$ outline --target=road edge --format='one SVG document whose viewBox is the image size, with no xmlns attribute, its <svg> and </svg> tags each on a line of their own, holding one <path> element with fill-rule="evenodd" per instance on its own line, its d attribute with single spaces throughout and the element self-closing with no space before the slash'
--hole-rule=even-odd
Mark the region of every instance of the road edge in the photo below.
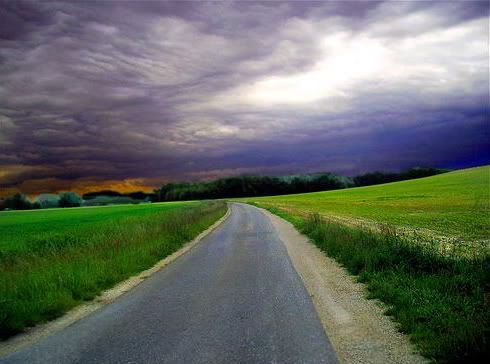
<svg viewBox="0 0 490 364">
<path fill-rule="evenodd" d="M 191 241 L 184 244 L 179 250 L 164 258 L 148 269 L 115 285 L 111 288 L 102 292 L 99 296 L 90 301 L 77 306 L 67 312 L 61 316 L 51 321 L 37 325 L 28 329 L 23 333 L 14 336 L 4 341 L 0 342 L 0 358 L 13 353 L 35 343 L 45 337 L 61 330 L 71 325 L 87 316 L 111 303 L 121 296 L 135 287 L 152 275 L 164 268 L 189 251 L 223 223 L 230 216 L 231 212 L 229 204 L 227 204 L 227 210 L 224 215 Z"/>
<path fill-rule="evenodd" d="M 407 336 L 398 331 L 396 323 L 384 314 L 385 306 L 379 301 L 366 298 L 366 287 L 360 283 L 332 258 L 327 256 L 304 235 L 299 232 L 291 223 L 265 209 L 257 207 L 269 220 L 286 248 L 292 263 L 310 295 L 321 322 L 340 362 L 344 364 L 359 363 L 424 363 L 428 361 L 417 353 L 415 346 L 410 342 Z"/>
</svg>

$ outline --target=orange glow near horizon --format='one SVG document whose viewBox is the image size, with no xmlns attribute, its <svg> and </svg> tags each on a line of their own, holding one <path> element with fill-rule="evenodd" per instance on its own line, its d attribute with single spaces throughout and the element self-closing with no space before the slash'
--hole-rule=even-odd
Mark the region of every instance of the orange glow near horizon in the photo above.
<svg viewBox="0 0 490 364">
<path fill-rule="evenodd" d="M 70 181 L 53 178 L 46 178 L 48 179 L 26 180 L 17 186 L 4 188 L 0 189 L 0 198 L 18 193 L 23 193 L 33 198 L 42 193 L 57 193 L 65 191 L 71 191 L 82 195 L 89 192 L 94 192 L 104 190 L 111 190 L 123 193 L 137 192 L 140 191 L 148 193 L 153 191 L 160 183 L 150 184 L 143 179 L 107 180 L 103 181 L 91 180 L 78 180 Z"/>
</svg>

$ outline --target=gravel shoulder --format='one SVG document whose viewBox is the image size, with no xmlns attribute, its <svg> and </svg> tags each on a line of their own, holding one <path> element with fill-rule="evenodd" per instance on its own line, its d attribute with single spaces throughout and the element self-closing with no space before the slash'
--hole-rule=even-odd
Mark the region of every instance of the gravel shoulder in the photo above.
<svg viewBox="0 0 490 364">
<path fill-rule="evenodd" d="M 294 228 L 292 224 L 265 210 L 261 209 L 264 214 L 269 218 L 286 247 L 295 268 L 302 279 L 312 299 L 321 321 L 338 356 L 341 363 L 423 363 L 428 361 L 417 354 L 408 337 L 397 331 L 396 324 L 387 316 L 383 314 L 384 309 L 382 303 L 376 300 L 366 299 L 366 291 L 363 284 L 359 283 L 331 258 L 329 258 Z"/>
</svg>

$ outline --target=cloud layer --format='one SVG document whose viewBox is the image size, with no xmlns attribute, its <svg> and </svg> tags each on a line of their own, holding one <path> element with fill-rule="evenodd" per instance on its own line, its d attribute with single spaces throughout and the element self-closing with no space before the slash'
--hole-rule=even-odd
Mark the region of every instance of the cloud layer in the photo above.
<svg viewBox="0 0 490 364">
<path fill-rule="evenodd" d="M 489 2 L 99 2 L 33 2 L 3 1 L 0 6 L 0 185 L 6 190 L 19 188 L 31 193 L 125 180 L 136 188 L 165 181 L 247 173 L 267 174 L 324 171 L 352 174 L 378 169 L 399 169 L 417 165 L 436 166 L 461 166 L 489 162 Z"/>
</svg>

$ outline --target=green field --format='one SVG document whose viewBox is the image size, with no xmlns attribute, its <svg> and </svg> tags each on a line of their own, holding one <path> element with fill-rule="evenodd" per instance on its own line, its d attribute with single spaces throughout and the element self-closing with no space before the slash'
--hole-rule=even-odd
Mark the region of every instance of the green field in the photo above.
<svg viewBox="0 0 490 364">
<path fill-rule="evenodd" d="M 39 322 L 45 321 L 60 315 L 81 302 L 92 299 L 103 290 L 151 266 L 161 259 L 177 250 L 186 242 L 191 240 L 225 213 L 226 205 L 221 202 L 180 202 L 168 203 L 25 211 L 0 212 L 0 337 L 5 338 Z"/>
<path fill-rule="evenodd" d="M 335 259 L 367 286 L 370 298 L 378 298 L 386 304 L 386 313 L 397 321 L 401 331 L 407 333 L 423 355 L 432 360 L 443 363 L 483 362 L 487 359 L 490 327 L 490 256 L 488 248 L 490 209 L 490 166 L 484 166 L 420 179 L 375 186 L 306 194 L 242 199 L 271 211 L 289 220 L 327 254 Z"/>
<path fill-rule="evenodd" d="M 41 210 L 6 211 L 0 213 L 0 254 L 32 249 L 33 241 L 44 240 L 54 237 L 68 234 L 73 236 L 99 229 L 105 225 L 116 222 L 123 218 L 148 216 L 160 212 L 169 211 L 196 204 L 196 202 L 171 202 L 167 203 L 119 205 L 94 207 L 72 208 L 66 209 L 60 208 Z"/>
<path fill-rule="evenodd" d="M 386 223 L 402 227 L 428 230 L 438 235 L 469 240 L 488 240 L 490 235 L 490 166 L 460 170 L 430 177 L 380 185 L 324 192 L 248 199 L 266 207 L 273 207 L 304 216 L 310 213 L 318 213 L 325 217 L 338 217 L 342 219 L 359 219 L 366 222 Z"/>
</svg>

